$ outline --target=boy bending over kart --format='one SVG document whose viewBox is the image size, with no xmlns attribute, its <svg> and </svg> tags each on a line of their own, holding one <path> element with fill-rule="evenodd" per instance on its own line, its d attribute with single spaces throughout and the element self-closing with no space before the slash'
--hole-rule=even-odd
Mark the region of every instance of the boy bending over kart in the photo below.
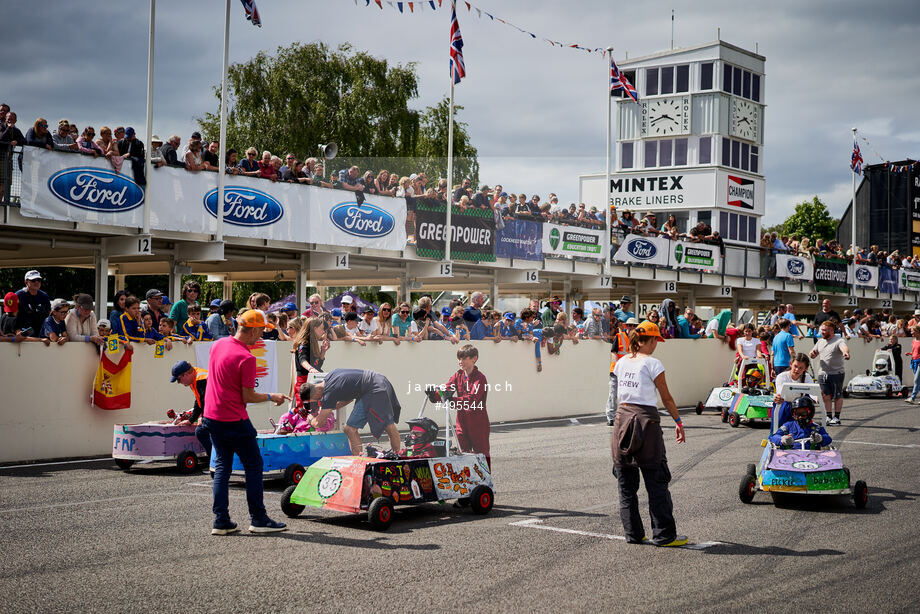
<svg viewBox="0 0 920 614">
<path fill-rule="evenodd" d="M 486 401 L 488 384 L 485 376 L 475 365 L 478 359 L 478 351 L 473 345 L 464 345 L 457 353 L 459 369 L 449 378 L 445 386 L 441 390 L 436 386 L 426 386 L 426 394 L 431 401 L 437 403 L 451 398 L 457 410 L 456 427 L 456 435 L 461 452 L 484 453 L 488 465 L 491 470 L 490 443 L 490 423 L 486 408 Z"/>
<path fill-rule="evenodd" d="M 369 370 L 347 369 L 335 369 L 328 373 L 323 381 L 314 384 L 308 383 L 303 384 L 300 390 L 301 398 L 319 402 L 320 411 L 310 418 L 310 424 L 317 429 L 325 425 L 333 410 L 341 408 L 355 401 L 355 406 L 343 427 L 349 442 L 352 454 L 356 456 L 361 455 L 362 447 L 358 430 L 369 424 L 373 436 L 378 440 L 385 430 L 389 438 L 391 449 L 395 452 L 401 448 L 401 442 L 395 422 L 399 419 L 401 407 L 391 383 L 381 374 Z"/>
<path fill-rule="evenodd" d="M 817 449 L 829 445 L 832 440 L 823 427 L 813 423 L 815 408 L 813 400 L 807 396 L 803 396 L 794 401 L 792 410 L 793 420 L 787 422 L 780 427 L 769 439 L 773 444 L 784 447 L 793 447 L 795 440 L 808 440 L 807 445 L 808 449 Z"/>
</svg>

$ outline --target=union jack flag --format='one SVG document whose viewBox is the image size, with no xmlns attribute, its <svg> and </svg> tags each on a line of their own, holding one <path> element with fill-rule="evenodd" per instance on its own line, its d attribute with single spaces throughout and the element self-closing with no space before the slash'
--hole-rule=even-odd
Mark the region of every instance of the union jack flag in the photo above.
<svg viewBox="0 0 920 614">
<path fill-rule="evenodd" d="M 611 96 L 615 92 L 620 91 L 624 91 L 633 101 L 638 102 L 638 97 L 636 89 L 620 71 L 612 57 L 611 56 L 610 81 Z"/>
<path fill-rule="evenodd" d="M 450 30 L 451 39 L 450 44 L 450 67 L 454 84 L 458 84 L 465 75 L 465 66 L 462 54 L 463 42 L 459 26 L 456 15 L 455 5 L 452 1 L 452 12 Z"/>
<path fill-rule="evenodd" d="M 245 11 L 247 20 L 251 21 L 253 25 L 260 27 L 262 26 L 260 16 L 254 0 L 241 0 L 243 6 Z"/>
<path fill-rule="evenodd" d="M 864 162 L 857 142 L 854 139 L 854 147 L 853 151 L 851 155 L 851 169 L 857 174 L 861 174 L 862 166 Z"/>
</svg>

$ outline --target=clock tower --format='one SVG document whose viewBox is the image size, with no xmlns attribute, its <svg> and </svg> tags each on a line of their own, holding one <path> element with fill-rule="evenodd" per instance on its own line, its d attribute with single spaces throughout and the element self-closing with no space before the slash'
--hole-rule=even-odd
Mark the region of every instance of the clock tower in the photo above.
<svg viewBox="0 0 920 614">
<path fill-rule="evenodd" d="M 660 223 L 674 215 L 680 232 L 686 232 L 700 221 L 719 231 L 725 242 L 743 245 L 758 244 L 760 236 L 760 219 L 764 213 L 763 139 L 765 86 L 763 56 L 720 40 L 687 48 L 681 48 L 616 62 L 639 93 L 638 104 L 627 97 L 616 96 L 614 169 L 608 186 L 604 174 L 580 175 L 580 199 L 587 204 L 602 206 L 606 199 L 619 213 L 628 208 L 640 218 L 648 212 L 655 212 Z"/>
</svg>

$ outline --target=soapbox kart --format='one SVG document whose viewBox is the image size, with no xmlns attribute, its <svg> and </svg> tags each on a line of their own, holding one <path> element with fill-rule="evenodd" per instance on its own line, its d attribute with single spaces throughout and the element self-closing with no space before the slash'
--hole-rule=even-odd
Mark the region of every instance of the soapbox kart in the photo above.
<svg viewBox="0 0 920 614">
<path fill-rule="evenodd" d="M 740 361 L 735 361 L 730 377 L 725 386 L 713 388 L 705 402 L 697 402 L 696 411 L 698 415 L 708 408 L 720 410 L 722 422 L 728 422 L 733 426 L 738 426 L 742 419 L 768 419 L 769 409 L 772 404 L 773 383 L 770 378 L 770 366 L 765 358 L 744 358 Z"/>
<path fill-rule="evenodd" d="M 173 424 L 169 422 L 151 422 L 139 424 L 114 425 L 113 449 L 112 455 L 117 466 L 126 471 L 138 461 L 175 461 L 179 470 L 187 474 L 196 473 L 200 468 L 200 463 L 206 458 L 205 451 L 195 436 L 195 426 Z"/>
<path fill-rule="evenodd" d="M 475 514 L 486 514 L 492 509 L 494 498 L 492 476 L 484 455 L 461 453 L 448 444 L 451 440 L 450 401 L 444 403 L 447 422 L 445 438 L 434 442 L 432 456 L 399 458 L 374 458 L 354 456 L 326 457 L 310 466 L 301 482 L 284 490 L 281 501 L 281 509 L 288 517 L 295 518 L 307 507 L 323 508 L 349 513 L 365 512 L 372 527 L 377 530 L 386 530 L 392 524 L 395 505 L 415 505 L 456 500 L 461 507 L 469 506 Z M 427 397 L 418 416 L 420 420 L 427 404 Z M 430 421 L 436 433 L 438 426 Z M 407 448 L 412 433 L 407 438 Z"/>
<path fill-rule="evenodd" d="M 844 389 L 844 396 L 848 397 L 852 394 L 857 394 L 869 396 L 878 395 L 883 395 L 889 398 L 897 394 L 905 396 L 911 391 L 902 384 L 901 380 L 895 373 L 895 364 L 893 355 L 890 350 L 876 350 L 873 356 L 872 370 L 867 369 L 865 375 L 860 375 L 851 379 Z"/>
<path fill-rule="evenodd" d="M 765 440 L 760 444 L 765 448 L 758 464 L 749 464 L 739 487 L 739 499 L 745 503 L 751 503 L 758 489 L 770 493 L 776 503 L 776 494 L 785 493 L 812 495 L 851 495 L 857 508 L 864 508 L 868 499 L 867 483 L 860 480 L 851 485 L 849 469 L 844 466 L 840 452 L 832 445 L 827 448 L 812 450 L 804 448 L 808 439 L 795 441 L 793 449 L 783 449 Z M 781 386 L 780 395 L 788 402 L 804 394 L 821 397 L 818 384 L 788 384 Z M 771 435 L 779 428 L 783 412 L 777 406 L 771 426 Z M 786 413 L 787 418 L 792 413 Z"/>
</svg>

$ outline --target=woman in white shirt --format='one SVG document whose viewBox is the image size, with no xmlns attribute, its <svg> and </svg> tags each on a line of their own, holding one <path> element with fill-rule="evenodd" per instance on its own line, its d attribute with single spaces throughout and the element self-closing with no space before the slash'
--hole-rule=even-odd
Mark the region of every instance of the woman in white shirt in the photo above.
<svg viewBox="0 0 920 614">
<path fill-rule="evenodd" d="M 763 355 L 760 349 L 760 340 L 754 337 L 755 330 L 753 324 L 749 323 L 744 326 L 743 330 L 744 338 L 736 340 L 736 345 L 738 352 L 740 358 L 756 358 Z"/>
<path fill-rule="evenodd" d="M 613 472 L 619 482 L 620 514 L 628 543 L 641 543 L 647 539 L 639 513 L 637 495 L 640 471 L 649 497 L 649 508 L 653 529 L 652 544 L 660 546 L 680 546 L 687 543 L 687 537 L 677 535 L 671 498 L 668 487 L 671 477 L 667 463 L 657 403 L 659 394 L 666 409 L 676 424 L 676 439 L 679 444 L 685 441 L 684 429 L 675 403 L 668 389 L 662 363 L 651 356 L 659 341 L 664 342 L 657 325 L 647 321 L 640 324 L 629 336 L 629 353 L 617 360 L 614 373 L 617 377 L 617 411 L 614 422 L 612 440 Z"/>
</svg>

